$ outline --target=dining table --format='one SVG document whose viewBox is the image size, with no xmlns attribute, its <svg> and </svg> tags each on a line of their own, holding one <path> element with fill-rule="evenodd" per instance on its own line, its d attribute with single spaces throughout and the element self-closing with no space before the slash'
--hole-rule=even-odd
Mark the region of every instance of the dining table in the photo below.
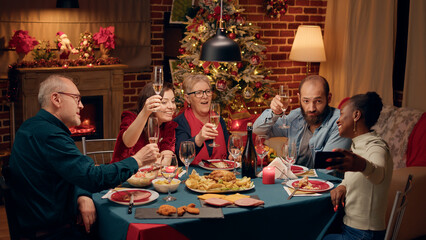
<svg viewBox="0 0 426 240">
<path fill-rule="evenodd" d="M 128 215 L 128 207 L 101 197 L 106 194 L 107 190 L 92 195 L 97 211 L 97 219 L 100 238 L 105 240 L 132 239 L 246 239 L 321 239 L 325 232 L 336 216 L 331 203 L 329 191 L 323 192 L 318 196 L 295 196 L 288 200 L 289 194 L 284 190 L 281 179 L 275 179 L 275 184 L 262 184 L 262 178 L 251 179 L 256 187 L 240 194 L 253 195 L 264 201 L 264 205 L 255 207 L 222 207 L 223 218 L 183 218 L 161 219 L 135 219 L 135 213 L 138 208 L 159 208 L 163 203 L 178 207 L 193 203 L 199 208 L 203 208 L 197 196 L 202 194 L 188 189 L 183 182 L 176 191 L 171 194 L 178 199 L 168 203 L 162 198 L 168 194 L 160 193 L 158 199 L 143 205 L 134 206 L 132 213 Z M 335 188 L 342 179 L 317 171 L 318 179 L 331 181 Z M 190 165 L 189 171 L 196 170 L 198 174 L 202 175 L 211 171 Z M 145 189 L 154 190 L 151 184 Z M 184 175 L 181 179 L 186 179 L 188 175 Z M 236 176 L 241 179 L 241 174 Z M 123 187 L 128 186 L 124 182 Z"/>
</svg>

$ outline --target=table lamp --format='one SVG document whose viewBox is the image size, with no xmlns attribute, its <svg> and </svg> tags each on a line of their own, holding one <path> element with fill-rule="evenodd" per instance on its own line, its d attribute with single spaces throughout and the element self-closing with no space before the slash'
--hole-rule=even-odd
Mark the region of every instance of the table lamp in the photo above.
<svg viewBox="0 0 426 240">
<path fill-rule="evenodd" d="M 231 39 L 227 37 L 226 32 L 223 26 L 222 12 L 223 10 L 222 3 L 223 5 L 223 0 L 221 0 L 221 10 L 220 14 L 219 27 L 217 31 L 216 35 L 206 41 L 202 46 L 201 51 L 200 60 L 204 61 L 223 62 L 234 62 L 241 61 L 241 53 L 239 45 Z"/>
<path fill-rule="evenodd" d="M 300 25 L 297 30 L 296 34 L 291 50 L 289 57 L 290 60 L 302 62 L 306 62 L 306 74 L 309 75 L 310 71 L 310 62 L 322 62 L 326 61 L 326 57 L 325 53 L 323 40 L 320 26 L 304 25 Z"/>
</svg>

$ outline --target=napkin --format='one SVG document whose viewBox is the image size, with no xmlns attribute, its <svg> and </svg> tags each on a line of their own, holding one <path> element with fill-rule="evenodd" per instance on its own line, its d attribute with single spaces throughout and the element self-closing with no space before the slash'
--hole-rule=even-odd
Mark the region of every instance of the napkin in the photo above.
<svg viewBox="0 0 426 240">
<path fill-rule="evenodd" d="M 293 195 L 296 196 L 320 196 L 323 194 L 310 192 L 305 192 L 301 190 L 299 190 Z M 286 191 L 288 195 L 292 195 L 290 194 L 295 190 L 286 186 L 283 186 L 284 190 Z"/>
<path fill-rule="evenodd" d="M 318 177 L 318 176 L 315 169 L 311 169 L 303 173 L 298 174 L 299 177 L 305 177 L 303 176 L 314 177 Z"/>
<path fill-rule="evenodd" d="M 292 179 L 297 179 L 298 177 L 290 170 L 290 166 L 284 164 L 284 160 L 281 159 L 281 157 L 277 157 L 267 166 L 270 167 L 275 167 L 275 179 L 285 178 Z M 262 172 L 261 172 L 257 175 L 260 177 L 262 176 Z"/>
</svg>

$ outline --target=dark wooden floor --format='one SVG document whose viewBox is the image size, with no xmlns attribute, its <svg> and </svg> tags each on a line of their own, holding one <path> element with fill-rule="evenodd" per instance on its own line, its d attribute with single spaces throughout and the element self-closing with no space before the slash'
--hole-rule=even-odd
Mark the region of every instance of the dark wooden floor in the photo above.
<svg viewBox="0 0 426 240">
<path fill-rule="evenodd" d="M 5 210 L 5 206 L 4 205 L 0 205 L 0 240 L 10 240 L 9 232 L 8 227 L 6 214 Z"/>
</svg>

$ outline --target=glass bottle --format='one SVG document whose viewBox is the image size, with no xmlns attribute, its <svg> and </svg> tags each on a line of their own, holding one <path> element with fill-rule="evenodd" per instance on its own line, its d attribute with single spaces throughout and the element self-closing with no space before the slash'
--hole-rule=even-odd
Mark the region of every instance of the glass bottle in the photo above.
<svg viewBox="0 0 426 240">
<path fill-rule="evenodd" d="M 257 157 L 257 156 L 253 142 L 252 137 L 252 132 L 253 128 L 251 123 L 250 121 L 247 125 L 247 140 L 245 148 L 242 155 L 242 176 L 244 176 L 252 178 L 256 178 Z"/>
</svg>

